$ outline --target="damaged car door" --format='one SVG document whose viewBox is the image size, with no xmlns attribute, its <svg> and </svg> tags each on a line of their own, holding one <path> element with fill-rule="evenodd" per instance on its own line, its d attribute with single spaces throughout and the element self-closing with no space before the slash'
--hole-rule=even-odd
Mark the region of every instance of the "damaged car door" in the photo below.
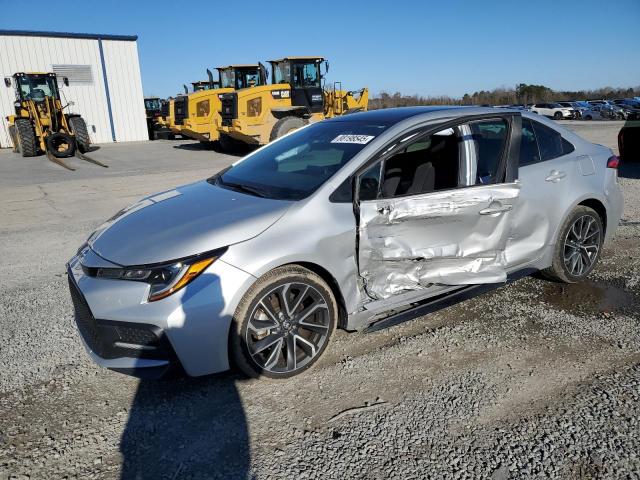
<svg viewBox="0 0 640 480">
<path fill-rule="evenodd" d="M 375 163 L 358 177 L 355 208 L 358 216 L 358 267 L 362 287 L 372 301 L 389 299 L 402 293 L 419 291 L 425 295 L 443 290 L 443 286 L 451 286 L 505 282 L 506 275 L 505 247 L 511 231 L 510 213 L 518 199 L 520 188 L 517 178 L 519 141 L 521 118 L 518 113 L 475 118 L 409 133 L 390 146 Z"/>
</svg>

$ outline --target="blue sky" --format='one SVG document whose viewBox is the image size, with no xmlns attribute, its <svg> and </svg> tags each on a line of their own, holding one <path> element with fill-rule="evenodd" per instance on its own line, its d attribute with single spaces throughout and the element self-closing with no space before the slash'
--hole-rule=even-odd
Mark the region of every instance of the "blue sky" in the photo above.
<svg viewBox="0 0 640 480">
<path fill-rule="evenodd" d="M 289 55 L 323 55 L 331 61 L 328 81 L 341 81 L 344 87 L 352 89 L 368 86 L 373 93 L 398 91 L 408 94 L 460 96 L 473 91 L 523 83 L 543 84 L 555 89 L 586 89 L 606 86 L 625 87 L 640 85 L 640 0 L 600 1 L 589 0 L 485 1 L 446 0 L 437 2 L 421 1 L 285 1 L 199 2 L 63 0 L 58 2 L 30 0 L 26 12 L 22 0 L 0 0 L 0 28 L 122 34 L 137 34 L 145 95 L 169 96 L 178 93 L 183 83 L 206 78 L 205 68 L 234 63 L 251 63 Z"/>
</svg>

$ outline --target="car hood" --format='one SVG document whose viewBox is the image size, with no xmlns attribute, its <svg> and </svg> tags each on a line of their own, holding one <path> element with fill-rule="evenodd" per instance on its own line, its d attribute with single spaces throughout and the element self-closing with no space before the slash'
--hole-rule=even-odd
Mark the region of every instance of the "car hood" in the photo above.
<svg viewBox="0 0 640 480">
<path fill-rule="evenodd" d="M 290 206 L 292 202 L 267 199 L 233 191 L 202 181 L 148 197 L 120 211 L 96 230 L 87 241 L 92 250 L 105 259 L 123 266 L 161 263 L 198 254 L 247 240 L 260 234 L 276 222 Z"/>
</svg>

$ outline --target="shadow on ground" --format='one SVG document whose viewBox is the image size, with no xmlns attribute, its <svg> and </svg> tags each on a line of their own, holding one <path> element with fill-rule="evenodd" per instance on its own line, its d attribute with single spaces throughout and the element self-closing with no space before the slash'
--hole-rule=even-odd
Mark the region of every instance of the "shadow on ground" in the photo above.
<svg viewBox="0 0 640 480">
<path fill-rule="evenodd" d="M 146 479 L 177 478 L 245 479 L 249 479 L 250 455 L 248 429 L 243 407 L 235 383 L 240 379 L 228 374 L 204 378 L 187 378 L 163 381 L 141 380 L 130 410 L 129 418 L 121 439 L 120 449 L 123 459 L 121 479 Z"/>
</svg>

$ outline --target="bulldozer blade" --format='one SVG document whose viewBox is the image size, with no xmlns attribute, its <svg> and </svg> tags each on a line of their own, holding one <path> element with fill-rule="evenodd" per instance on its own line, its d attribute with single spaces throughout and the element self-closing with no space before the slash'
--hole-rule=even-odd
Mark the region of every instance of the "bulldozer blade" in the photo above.
<svg viewBox="0 0 640 480">
<path fill-rule="evenodd" d="M 46 151 L 46 155 L 48 159 L 52 162 L 57 164 L 69 170 L 74 171 L 76 169 L 72 167 L 62 160 L 64 159 L 58 158 L 53 155 L 48 151 Z"/>
<path fill-rule="evenodd" d="M 109 166 L 104 164 L 99 161 L 85 155 L 78 150 L 76 150 L 75 156 L 78 158 L 83 160 L 97 165 L 105 168 L 109 168 L 107 167 Z"/>
</svg>

